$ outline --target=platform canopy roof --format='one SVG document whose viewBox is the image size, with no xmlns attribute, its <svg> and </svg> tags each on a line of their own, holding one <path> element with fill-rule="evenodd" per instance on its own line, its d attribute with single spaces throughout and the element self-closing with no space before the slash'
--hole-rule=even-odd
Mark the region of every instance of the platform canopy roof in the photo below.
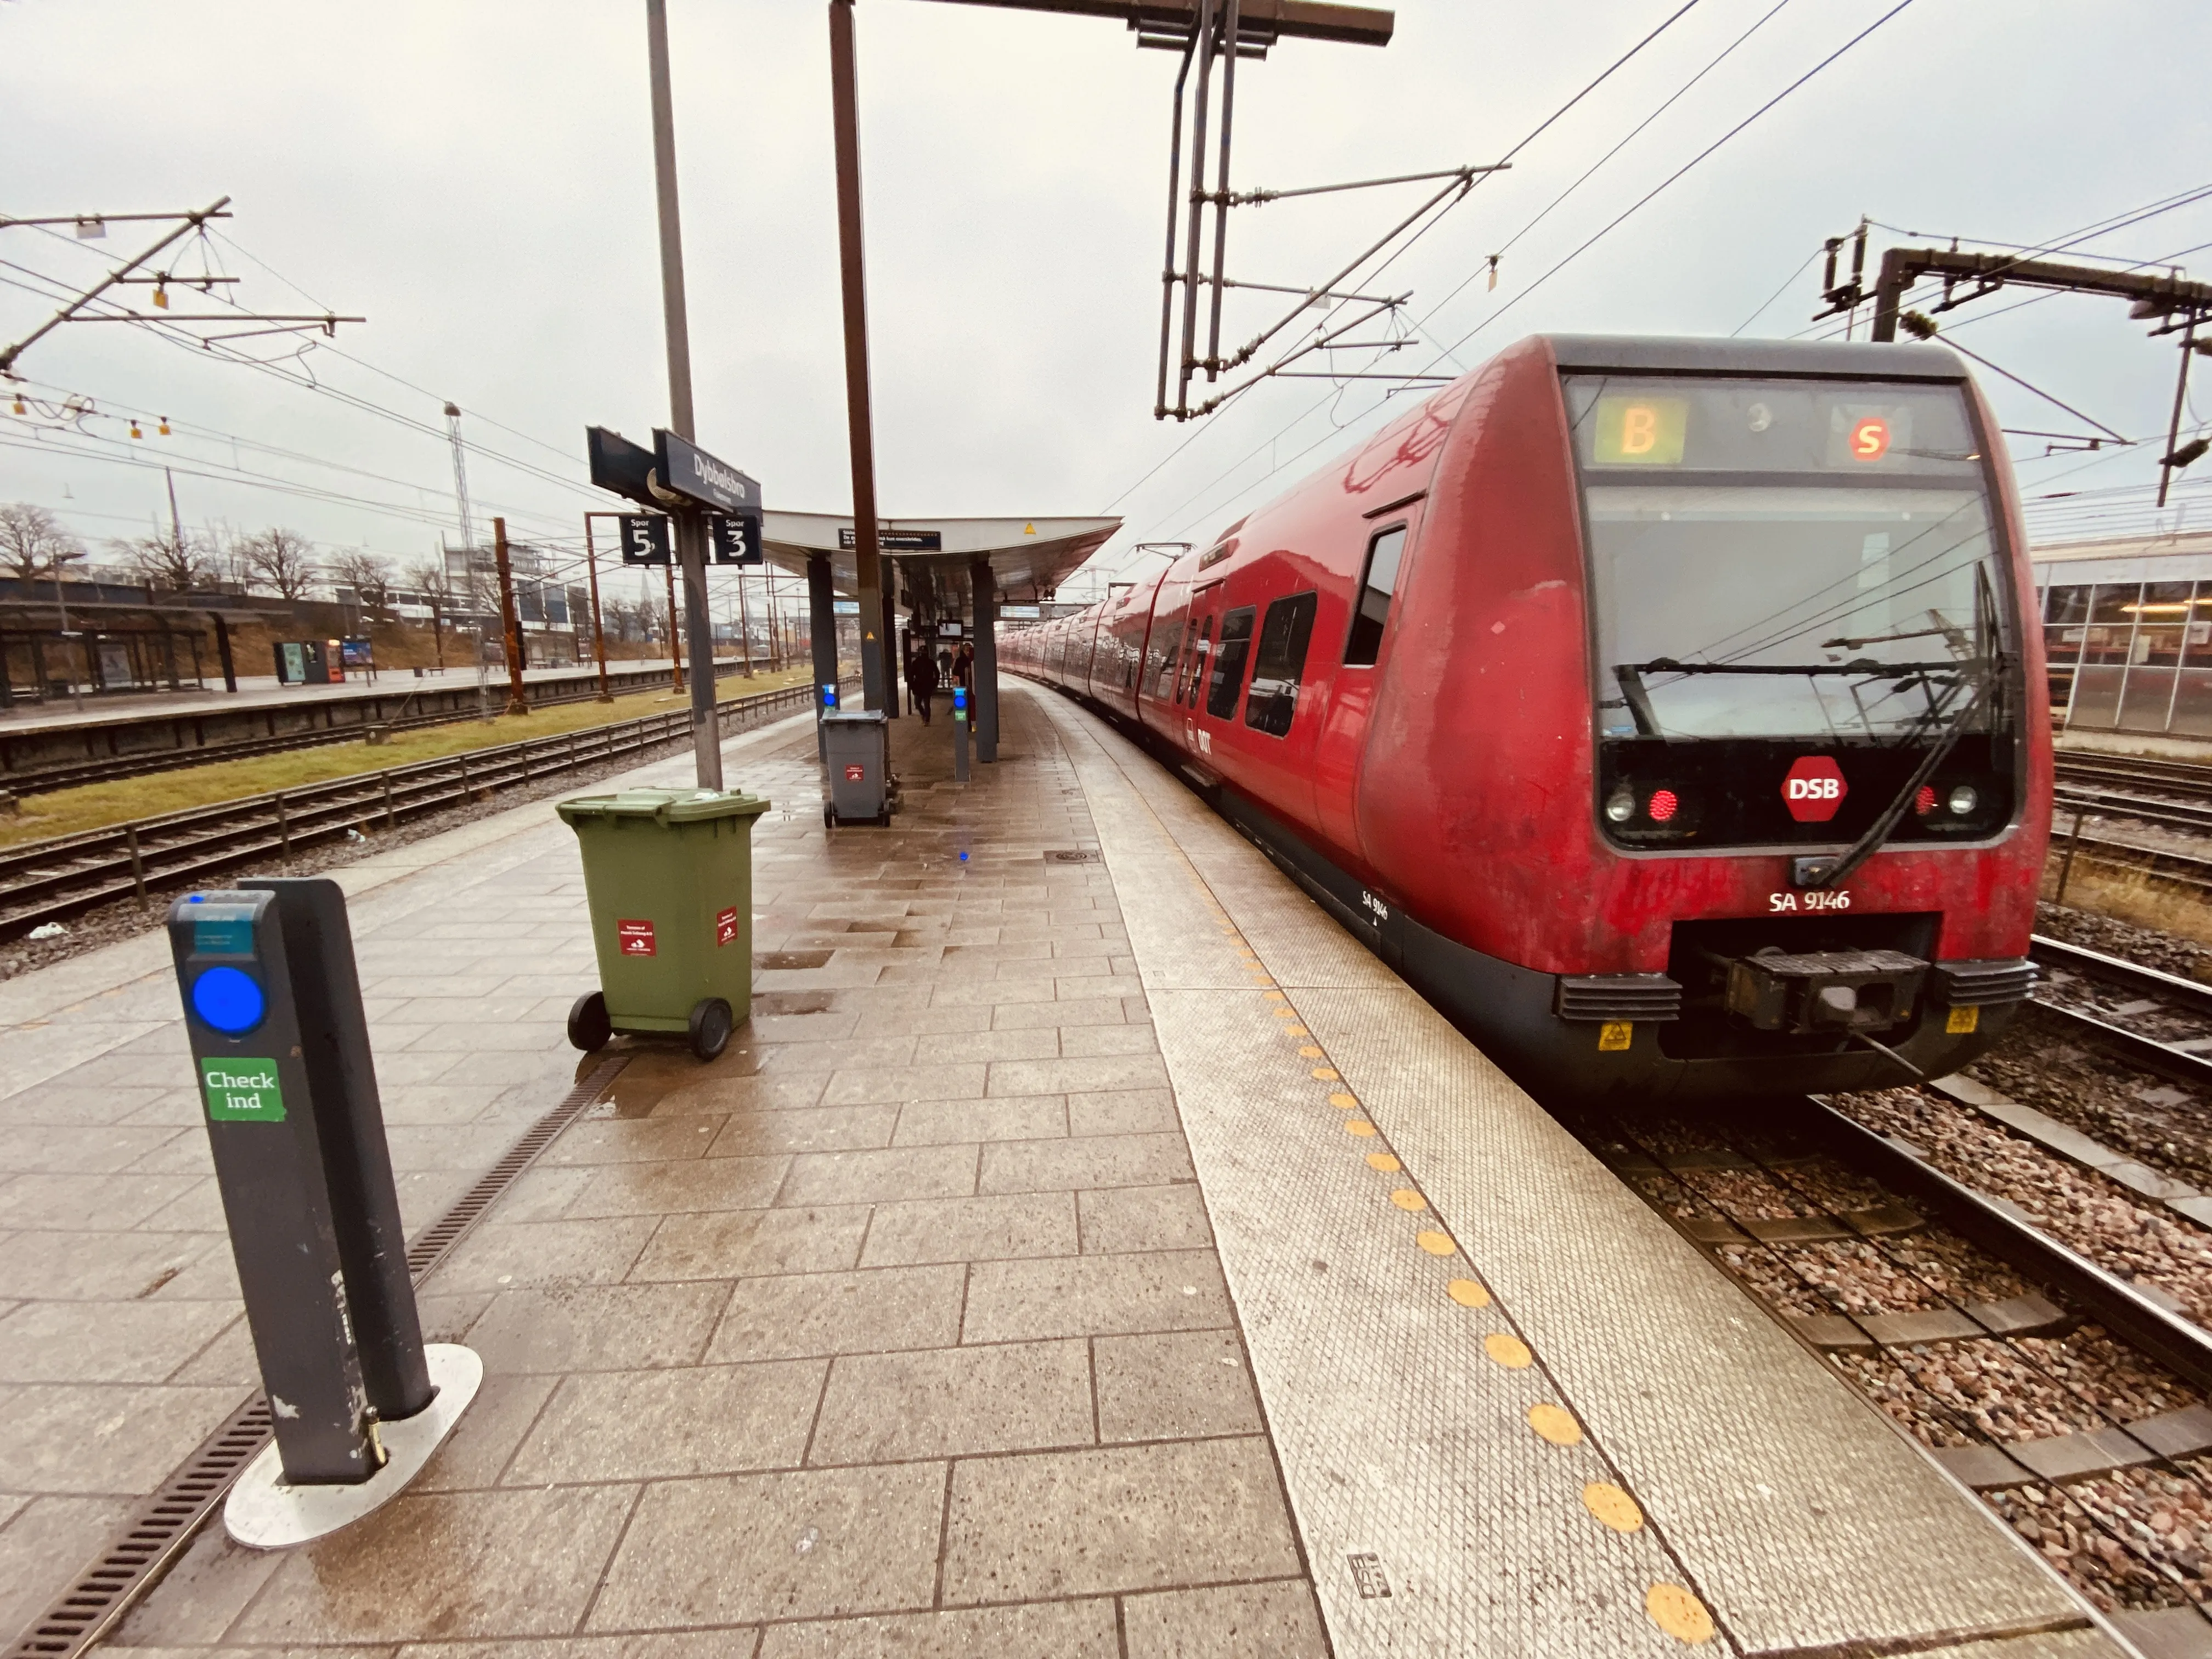
<svg viewBox="0 0 2212 1659">
<path fill-rule="evenodd" d="M 966 602 L 969 567 L 976 559 L 988 558 L 1000 596 L 1017 603 L 1031 603 L 1048 596 L 1121 528 L 1120 518 L 945 517 L 882 520 L 885 558 L 899 568 L 901 595 L 910 606 L 926 585 L 942 610 Z M 857 591 L 855 554 L 848 544 L 854 522 L 850 516 L 769 510 L 764 514 L 763 540 L 766 558 L 782 568 L 804 574 L 810 556 L 829 554 L 836 591 L 849 595 Z M 933 539 L 936 548 L 910 550 L 913 542 Z"/>
</svg>

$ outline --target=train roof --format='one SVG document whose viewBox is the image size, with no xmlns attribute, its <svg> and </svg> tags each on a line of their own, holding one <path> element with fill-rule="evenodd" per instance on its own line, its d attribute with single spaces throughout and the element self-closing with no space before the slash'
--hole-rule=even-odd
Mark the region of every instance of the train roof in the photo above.
<svg viewBox="0 0 2212 1659">
<path fill-rule="evenodd" d="M 1736 339 L 1719 337 L 1581 335 L 1543 336 L 1562 369 L 1920 380 L 1958 382 L 1967 379 L 1966 366 L 1954 352 L 1935 344 Z"/>
</svg>

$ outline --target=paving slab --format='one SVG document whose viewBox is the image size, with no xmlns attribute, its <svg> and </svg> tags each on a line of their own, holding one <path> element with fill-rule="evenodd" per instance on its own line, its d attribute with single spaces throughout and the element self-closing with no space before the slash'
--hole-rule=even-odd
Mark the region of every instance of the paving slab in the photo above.
<svg viewBox="0 0 2212 1659">
<path fill-rule="evenodd" d="M 428 1280 L 424 1297 L 485 1360 L 485 1393 L 390 1517 L 268 1563 L 215 1540 L 196 1554 L 188 1581 L 157 1587 L 129 1626 L 136 1655 L 260 1645 L 397 1646 L 413 1659 L 689 1659 L 690 1655 L 1094 1656 L 1319 1652 L 1301 1557 L 1109 876 L 1042 857 L 1092 839 L 1083 798 L 1055 727 L 1027 703 L 1010 705 L 1000 761 L 961 790 L 950 784 L 949 731 L 903 720 L 894 739 L 907 802 L 892 830 L 821 828 L 812 737 L 803 729 L 750 751 L 729 775 L 780 804 L 755 829 L 756 1012 L 715 1063 L 641 1044 L 612 1091 L 565 1132 Z M 428 995 L 403 995 L 409 953 L 373 935 L 380 1021 L 422 1012 L 399 1062 L 420 1164 L 467 1162 L 468 1104 L 510 1065 L 564 1079 L 575 1066 L 558 1044 L 562 984 L 541 959 L 486 993 L 482 1012 L 538 1040 L 465 1044 L 478 1007 L 447 1000 L 486 956 L 461 928 Z M 508 915 L 580 912 L 571 847 L 556 841 L 506 872 Z M 98 1163 L 111 1125 L 84 1123 L 74 1158 Z M 163 1195 L 131 1187 L 118 1200 L 134 1213 Z"/>
</svg>

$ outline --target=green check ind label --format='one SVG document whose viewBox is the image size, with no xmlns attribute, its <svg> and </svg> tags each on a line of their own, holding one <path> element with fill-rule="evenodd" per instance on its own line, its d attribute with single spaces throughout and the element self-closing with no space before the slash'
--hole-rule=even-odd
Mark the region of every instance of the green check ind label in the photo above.
<svg viewBox="0 0 2212 1659">
<path fill-rule="evenodd" d="M 267 1059 L 202 1059 L 200 1067 L 208 1115 L 211 1121 L 283 1121 L 285 1110 L 276 1061 Z"/>
</svg>

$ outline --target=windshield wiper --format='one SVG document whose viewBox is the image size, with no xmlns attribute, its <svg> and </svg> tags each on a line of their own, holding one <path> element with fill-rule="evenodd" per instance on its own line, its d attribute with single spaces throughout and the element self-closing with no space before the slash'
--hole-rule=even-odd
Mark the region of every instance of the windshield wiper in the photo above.
<svg viewBox="0 0 2212 1659">
<path fill-rule="evenodd" d="M 1943 763 L 1987 696 L 2000 689 L 2007 658 L 1996 642 L 2001 638 L 1985 576 L 1977 569 L 1977 621 L 1995 647 L 1988 657 L 1972 659 L 1953 665 L 1959 668 L 1974 666 L 1981 670 L 1968 695 L 1908 780 L 1858 841 L 1830 866 L 1802 884 L 1809 889 L 1831 889 L 1842 882 L 1885 842 L 1934 773 Z M 1932 703 L 1929 713 L 1897 745 L 1907 746 L 1942 714 Z"/>
</svg>

